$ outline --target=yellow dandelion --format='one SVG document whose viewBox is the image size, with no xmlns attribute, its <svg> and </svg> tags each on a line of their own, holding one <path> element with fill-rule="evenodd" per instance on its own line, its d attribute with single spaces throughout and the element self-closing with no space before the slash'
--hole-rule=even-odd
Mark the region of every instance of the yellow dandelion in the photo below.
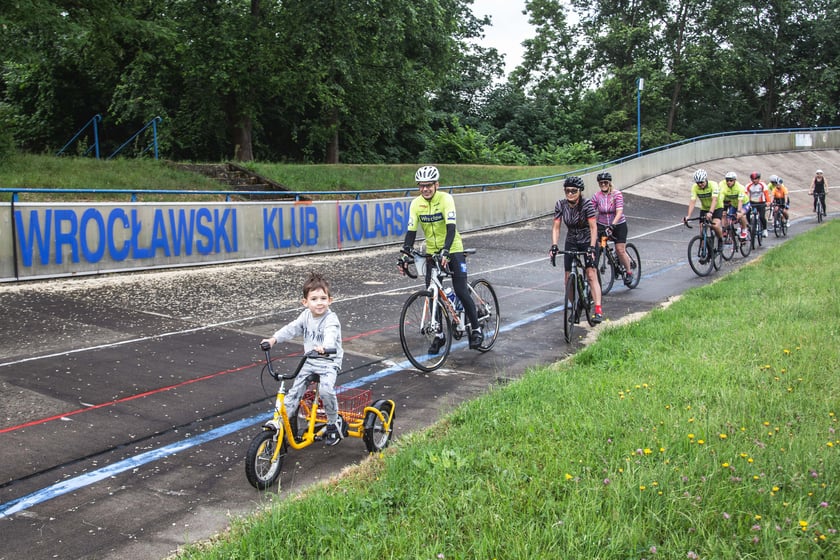
<svg viewBox="0 0 840 560">
<path fill-rule="evenodd" d="M 565 478 L 566 480 L 570 480 L 574 477 L 571 474 L 567 473 L 565 474 Z"/>
<path fill-rule="evenodd" d="M 688 419 L 689 424 L 690 423 L 692 423 L 696 420 L 693 418 L 694 417 Z"/>
<path fill-rule="evenodd" d="M 702 439 L 700 439 L 696 442 L 700 445 L 702 445 L 706 442 Z"/>
<path fill-rule="evenodd" d="M 693 433 L 689 433 L 687 437 L 690 439 L 694 439 L 695 435 Z"/>
<path fill-rule="evenodd" d="M 643 451 L 644 455 L 650 455 L 652 452 L 653 451 L 649 448 L 645 448 Z"/>
<path fill-rule="evenodd" d="M 833 442 L 828 442 L 827 445 L 829 447 L 833 447 Z"/>
<path fill-rule="evenodd" d="M 781 371 L 781 373 L 787 373 L 787 369 L 785 368 L 783 368 L 779 371 Z"/>
<path fill-rule="evenodd" d="M 756 480 L 760 479 L 759 478 L 759 476 L 757 475 L 753 475 L 753 479 Z"/>
<path fill-rule="evenodd" d="M 641 490 L 639 491 L 644 491 L 646 490 L 646 486 L 642 485 L 640 485 L 639 489 Z"/>
<path fill-rule="evenodd" d="M 790 350 L 789 349 L 785 349 L 783 350 L 784 354 L 790 354 Z"/>
<path fill-rule="evenodd" d="M 752 464 L 754 461 L 754 459 L 750 457 L 748 460 L 748 463 Z"/>
<path fill-rule="evenodd" d="M 722 462 L 722 468 L 729 468 L 730 464 L 728 462 L 724 462 L 723 464 Z"/>
<path fill-rule="evenodd" d="M 666 410 L 670 410 L 671 406 L 672 405 L 665 405 Z"/>
<path fill-rule="evenodd" d="M 660 447 L 659 450 L 660 453 L 664 453 L 665 452 L 665 448 L 664 447 Z"/>
<path fill-rule="evenodd" d="M 651 485 L 654 487 L 658 487 L 659 485 L 660 484 L 656 481 L 653 481 Z"/>
<path fill-rule="evenodd" d="M 762 519 L 762 516 L 760 514 L 756 514 L 754 517 L 754 520 L 758 521 Z"/>
<path fill-rule="evenodd" d="M 746 458 L 749 456 L 745 453 L 741 453 L 740 456 L 742 458 Z"/>
<path fill-rule="evenodd" d="M 808 523 L 808 521 L 804 520 L 800 520 L 799 523 L 800 526 L 803 531 L 807 531 Z"/>
<path fill-rule="evenodd" d="M 723 440 L 727 438 L 727 434 L 723 433 L 722 433 L 720 434 L 719 435 L 720 439 Z"/>
<path fill-rule="evenodd" d="M 777 486 L 773 486 L 772 489 L 773 492 L 777 492 L 781 489 Z"/>
<path fill-rule="evenodd" d="M 770 422 L 769 421 L 765 421 L 764 420 L 763 425 L 766 427 L 770 425 Z"/>
</svg>

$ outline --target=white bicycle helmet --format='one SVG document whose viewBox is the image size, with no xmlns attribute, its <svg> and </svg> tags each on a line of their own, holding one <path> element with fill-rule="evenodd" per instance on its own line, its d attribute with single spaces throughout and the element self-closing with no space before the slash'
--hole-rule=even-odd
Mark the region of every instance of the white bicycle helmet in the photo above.
<svg viewBox="0 0 840 560">
<path fill-rule="evenodd" d="M 435 182 L 439 181 L 439 173 L 438 169 L 434 166 L 423 166 L 418 169 L 415 175 L 415 182 Z"/>
<path fill-rule="evenodd" d="M 775 175 L 771 175 L 769 178 L 769 182 L 775 184 L 777 184 L 779 181 L 779 177 Z"/>
<path fill-rule="evenodd" d="M 707 174 L 706 170 L 702 169 L 698 169 L 694 174 L 693 179 L 695 183 L 698 183 L 703 182 L 707 180 Z"/>
<path fill-rule="evenodd" d="M 730 171 L 725 174 L 725 179 L 730 180 L 728 179 L 735 180 L 737 179 L 737 175 L 734 171 Z"/>
</svg>

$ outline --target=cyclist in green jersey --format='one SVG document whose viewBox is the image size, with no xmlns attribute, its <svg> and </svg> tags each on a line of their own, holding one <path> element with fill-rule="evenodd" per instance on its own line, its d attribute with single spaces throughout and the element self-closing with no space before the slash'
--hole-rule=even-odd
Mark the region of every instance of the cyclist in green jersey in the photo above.
<svg viewBox="0 0 840 560">
<path fill-rule="evenodd" d="M 731 171 L 725 175 L 725 184 L 721 186 L 720 195 L 723 198 L 724 208 L 730 220 L 739 222 L 741 227 L 740 235 L 741 239 L 746 239 L 749 231 L 746 216 L 749 210 L 749 201 L 747 197 L 745 189 L 737 180 L 737 175 Z"/>
<path fill-rule="evenodd" d="M 466 259 L 461 238 L 456 226 L 456 209 L 453 197 L 448 193 L 439 191 L 439 170 L 433 166 L 422 166 L 414 175 L 421 195 L 413 199 L 409 208 L 409 216 L 403 249 L 404 253 L 410 253 L 416 240 L 417 228 L 421 227 L 424 234 L 428 253 L 438 254 L 442 267 L 448 267 L 452 274 L 452 282 L 455 293 L 463 306 L 470 324 L 469 348 L 478 349 L 483 341 L 483 335 L 478 321 L 476 307 L 469 290 Z M 429 354 L 437 354 L 445 342 L 444 334 L 440 334 L 433 341 L 429 349 Z M 432 267 L 426 266 L 426 284 L 429 284 Z"/>
<path fill-rule="evenodd" d="M 720 194 L 720 188 L 718 184 L 713 181 L 709 181 L 707 172 L 703 169 L 698 169 L 693 176 L 694 183 L 691 189 L 691 195 L 686 216 L 686 220 L 690 218 L 696 203 L 699 199 L 701 215 L 705 215 L 712 223 L 712 228 L 718 240 L 718 249 L 722 246 L 722 241 L 723 232 L 721 226 L 721 221 L 723 213 L 723 198 Z"/>
</svg>

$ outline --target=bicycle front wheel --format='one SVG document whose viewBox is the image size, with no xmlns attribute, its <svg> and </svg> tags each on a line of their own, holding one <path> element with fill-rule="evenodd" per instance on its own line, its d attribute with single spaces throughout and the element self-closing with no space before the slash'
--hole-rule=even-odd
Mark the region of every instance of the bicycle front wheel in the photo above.
<svg viewBox="0 0 840 560">
<path fill-rule="evenodd" d="M 483 341 L 478 350 L 482 352 L 488 351 L 494 344 L 498 335 L 500 323 L 500 315 L 498 301 L 496 294 L 491 284 L 487 280 L 479 279 L 471 282 L 471 295 L 475 304 L 479 323 L 483 333 Z"/>
<path fill-rule="evenodd" d="M 823 221 L 823 217 L 825 214 L 822 202 L 822 200 L 818 198 L 817 205 L 817 219 L 819 224 Z"/>
<path fill-rule="evenodd" d="M 783 236 L 784 221 L 783 214 L 779 211 L 774 211 L 773 218 L 773 224 L 774 234 L 777 238 Z"/>
<path fill-rule="evenodd" d="M 722 259 L 728 261 L 732 259 L 737 248 L 736 244 L 737 234 L 733 226 L 728 226 L 724 231 L 724 236 L 722 250 Z"/>
<path fill-rule="evenodd" d="M 752 236 L 751 238 L 752 233 L 748 232 L 747 238 L 739 240 L 739 248 L 741 253 L 743 257 L 748 257 L 752 249 Z"/>
<path fill-rule="evenodd" d="M 565 301 L 564 314 L 564 338 L 567 343 L 571 343 L 575 319 L 578 309 L 577 279 L 575 273 L 571 273 L 566 283 L 564 297 Z"/>
<path fill-rule="evenodd" d="M 598 258 L 597 267 L 601 288 L 602 294 L 608 294 L 612 288 L 615 280 L 615 270 L 610 259 L 606 248 L 602 248 Z"/>
<path fill-rule="evenodd" d="M 706 239 L 699 235 L 697 235 L 690 240 L 687 254 L 690 266 L 697 275 L 703 277 L 708 275 L 711 271 L 713 267 L 713 262 Z"/>
<path fill-rule="evenodd" d="M 247 451 L 245 468 L 247 479 L 251 485 L 260 490 L 264 490 L 268 488 L 276 481 L 280 474 L 287 449 L 283 434 L 272 430 L 263 430 L 253 439 Z M 271 462 L 277 445 L 282 445 L 277 461 Z"/>
<path fill-rule="evenodd" d="M 632 279 L 628 287 L 629 289 L 633 289 L 637 287 L 640 281 L 642 269 L 641 261 L 639 253 L 636 247 L 631 243 L 627 243 L 625 248 L 630 264 L 630 270 L 627 272 L 632 272 Z"/>
<path fill-rule="evenodd" d="M 413 365 L 420 370 L 427 372 L 432 371 L 442 366 L 449 354 L 452 342 L 452 326 L 451 319 L 441 306 L 437 309 L 439 316 L 437 321 L 433 321 L 432 314 L 432 298 L 425 289 L 410 295 L 403 307 L 400 317 L 399 332 L 401 345 L 406 356 Z M 435 341 L 439 334 L 445 335 L 442 343 Z"/>
</svg>

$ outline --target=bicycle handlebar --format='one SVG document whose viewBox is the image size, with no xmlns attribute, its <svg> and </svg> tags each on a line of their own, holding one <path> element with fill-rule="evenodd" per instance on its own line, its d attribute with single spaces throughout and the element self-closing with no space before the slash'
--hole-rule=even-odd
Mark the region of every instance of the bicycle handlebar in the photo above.
<svg viewBox="0 0 840 560">
<path fill-rule="evenodd" d="M 282 375 L 275 372 L 272 366 L 272 361 L 270 357 L 271 345 L 267 342 L 261 342 L 260 347 L 265 353 L 266 362 L 269 374 L 275 379 L 275 381 L 292 379 L 297 376 L 308 359 L 323 357 L 336 354 L 337 348 L 325 348 L 323 354 L 314 350 L 304 353 L 293 373 Z"/>
</svg>

